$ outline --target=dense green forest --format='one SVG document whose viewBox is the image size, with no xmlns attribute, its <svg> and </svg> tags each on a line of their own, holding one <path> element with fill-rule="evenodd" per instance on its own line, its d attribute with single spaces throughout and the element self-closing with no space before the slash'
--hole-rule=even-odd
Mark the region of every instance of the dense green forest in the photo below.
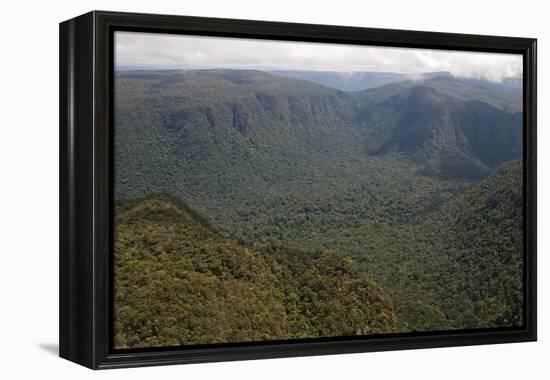
<svg viewBox="0 0 550 380">
<path fill-rule="evenodd" d="M 396 313 L 400 321 L 399 331 L 421 331 L 435 329 L 446 329 L 517 326 L 522 324 L 522 199 L 522 161 L 513 161 L 503 165 L 489 178 L 464 190 L 425 217 L 419 223 L 373 226 L 370 234 L 363 235 L 366 243 L 362 245 L 358 238 L 356 244 L 348 249 L 363 265 L 364 269 L 390 294 L 396 306 Z"/>
<path fill-rule="evenodd" d="M 117 208 L 115 254 L 116 281 L 115 286 L 115 345 L 120 348 L 283 339 L 372 334 L 394 331 L 395 318 L 391 302 L 384 292 L 361 271 L 350 257 L 337 251 L 302 251 L 286 249 L 251 250 L 235 242 L 222 237 L 202 218 L 181 202 L 167 197 L 155 197 L 127 202 Z"/>
<path fill-rule="evenodd" d="M 168 345 L 449 329 L 514 326 L 522 323 L 522 238 L 521 91 L 513 86 L 434 75 L 420 81 L 401 81 L 362 91 L 348 92 L 301 80 L 250 70 L 199 70 L 195 71 L 139 71 L 117 72 L 115 121 L 116 273 L 116 346 L 124 347 Z"/>
</svg>

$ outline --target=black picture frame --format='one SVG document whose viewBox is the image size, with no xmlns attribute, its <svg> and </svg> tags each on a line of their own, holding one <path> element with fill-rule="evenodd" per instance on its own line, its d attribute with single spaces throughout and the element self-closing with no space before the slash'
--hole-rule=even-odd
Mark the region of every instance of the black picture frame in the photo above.
<svg viewBox="0 0 550 380">
<path fill-rule="evenodd" d="M 93 11 L 60 24 L 60 274 L 60 356 L 90 368 L 96 369 L 315 355 L 469 345 L 535 341 L 537 336 L 536 207 L 536 95 L 536 39 L 394 30 L 226 19 Z M 486 52 L 517 53 L 523 55 L 523 85 L 524 242 L 524 325 L 518 328 L 381 335 L 367 337 L 314 339 L 299 341 L 277 341 L 184 347 L 169 349 L 148 349 L 117 351 L 112 348 L 112 320 L 113 286 L 112 279 L 113 203 L 112 199 L 113 143 L 113 32 L 119 30 L 299 41 Z"/>
</svg>

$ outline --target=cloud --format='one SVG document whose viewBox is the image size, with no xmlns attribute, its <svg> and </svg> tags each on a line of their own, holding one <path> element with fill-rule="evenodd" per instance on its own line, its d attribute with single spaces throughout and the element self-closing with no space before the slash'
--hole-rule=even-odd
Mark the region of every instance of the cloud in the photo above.
<svg viewBox="0 0 550 380">
<path fill-rule="evenodd" d="M 318 43 L 311 43 L 178 35 L 130 32 L 115 32 L 115 57 L 117 65 L 181 67 L 214 67 L 287 70 L 324 70 L 344 72 L 363 71 L 392 72 L 406 73 L 411 75 L 428 72 L 447 71 L 454 76 L 499 81 L 507 77 L 518 77 L 522 75 L 522 56 L 517 54 L 505 54 L 383 47 Z"/>
</svg>

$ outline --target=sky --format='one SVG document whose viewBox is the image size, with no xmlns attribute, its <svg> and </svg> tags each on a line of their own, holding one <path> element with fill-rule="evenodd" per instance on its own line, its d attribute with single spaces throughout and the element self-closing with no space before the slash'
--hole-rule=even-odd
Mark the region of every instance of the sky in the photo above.
<svg viewBox="0 0 550 380">
<path fill-rule="evenodd" d="M 504 54 L 450 51 L 441 50 L 382 47 L 337 44 L 294 42 L 163 34 L 157 33 L 115 32 L 115 65 L 120 66 L 132 66 L 178 68 L 220 68 L 278 70 L 307 70 L 349 72 L 365 71 L 378 72 L 396 72 L 410 74 L 411 78 L 420 73 L 445 71 L 455 76 L 500 82 L 504 77 L 522 77 L 522 56 L 518 54 Z"/>
</svg>

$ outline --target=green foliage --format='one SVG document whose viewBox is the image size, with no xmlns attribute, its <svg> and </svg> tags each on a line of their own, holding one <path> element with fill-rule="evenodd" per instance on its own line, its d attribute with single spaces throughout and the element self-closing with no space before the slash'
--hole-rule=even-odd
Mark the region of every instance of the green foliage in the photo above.
<svg viewBox="0 0 550 380">
<path fill-rule="evenodd" d="M 486 180 L 469 187 L 432 212 L 424 216 L 424 220 L 409 224 L 390 225 L 373 229 L 371 235 L 376 237 L 362 246 L 358 245 L 341 249 L 357 257 L 365 270 L 391 295 L 400 324 L 398 330 L 403 331 L 428 331 L 436 329 L 453 329 L 519 326 L 522 322 L 522 255 L 522 161 L 514 161 L 504 165 Z"/>
<path fill-rule="evenodd" d="M 523 259 L 523 174 L 521 161 L 513 161 L 502 166 L 487 180 L 471 188 L 447 203 L 423 226 L 436 251 L 446 255 L 456 269 L 449 267 L 444 268 L 443 276 L 454 279 L 455 283 L 450 285 L 455 297 L 467 297 L 468 304 L 453 306 L 453 297 L 440 298 L 445 301 L 442 308 L 453 311 L 447 313 L 456 325 L 470 327 L 515 326 L 522 325 L 523 291 L 522 287 Z"/>
<path fill-rule="evenodd" d="M 362 111 L 365 127 L 372 132 L 369 141 L 369 150 L 378 155 L 393 152 L 401 153 L 403 158 L 409 158 L 423 165 L 422 174 L 447 179 L 479 179 L 487 176 L 501 163 L 521 157 L 522 113 L 511 114 L 479 100 L 463 101 L 437 91 L 427 82 L 410 88 L 381 102 L 366 106 Z M 381 141 L 375 136 L 385 136 Z"/>
<path fill-rule="evenodd" d="M 452 181 L 476 180 L 487 175 L 501 163 L 521 156 L 521 113 L 508 113 L 493 105 L 500 96 L 488 97 L 486 90 L 480 101 L 462 96 L 468 87 L 475 94 L 477 88 L 461 83 L 461 90 L 455 88 L 458 81 L 447 83 L 433 79 L 411 86 L 408 81 L 356 93 L 347 93 L 307 82 L 274 76 L 258 71 L 230 70 L 200 70 L 185 72 L 141 72 L 120 73 L 116 77 L 116 195 L 122 199 L 141 197 L 153 193 L 169 193 L 189 201 L 195 206 L 194 198 L 227 191 L 243 184 L 252 189 L 266 188 L 292 180 L 300 187 L 307 187 L 310 177 L 332 178 L 339 193 L 348 191 L 349 184 L 341 182 L 340 169 L 347 175 L 366 179 L 374 175 L 373 181 L 385 181 L 384 174 L 416 180 L 415 171 L 431 177 Z M 371 157 L 383 153 L 383 158 Z"/>
<path fill-rule="evenodd" d="M 116 75 L 115 194 L 120 204 L 116 214 L 117 306 L 117 346 L 133 347 L 325 336 L 509 326 L 521 325 L 522 288 L 522 178 L 521 161 L 507 162 L 521 156 L 521 114 L 516 92 L 501 87 L 445 78 L 402 82 L 356 93 L 346 93 L 307 82 L 273 76 L 257 71 L 208 70 L 185 72 L 133 72 Z M 169 194 L 185 204 L 158 194 Z"/>
<path fill-rule="evenodd" d="M 320 337 L 327 336 L 360 335 L 391 331 L 395 321 L 391 303 L 382 290 L 357 269 L 356 264 L 347 256 L 338 252 L 300 252 L 289 250 L 254 251 L 220 236 L 203 220 L 184 204 L 168 197 L 155 197 L 125 203 L 117 208 L 115 239 L 115 347 L 128 348 Z"/>
</svg>

